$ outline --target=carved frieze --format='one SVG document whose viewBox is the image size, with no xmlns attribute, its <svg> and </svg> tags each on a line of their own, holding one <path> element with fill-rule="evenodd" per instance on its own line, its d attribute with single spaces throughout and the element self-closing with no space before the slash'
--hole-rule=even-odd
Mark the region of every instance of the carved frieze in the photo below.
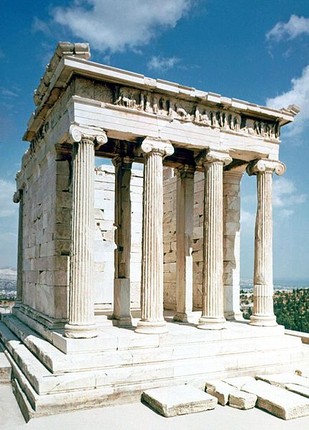
<svg viewBox="0 0 309 430">
<path fill-rule="evenodd" d="M 107 107 L 119 107 L 168 119 L 170 121 L 177 121 L 191 123 L 204 127 L 219 129 L 226 132 L 254 136 L 273 141 L 278 141 L 280 134 L 279 122 L 250 117 L 244 113 L 240 113 L 220 104 L 210 106 L 201 99 L 196 102 L 150 91 L 113 84 L 93 81 L 80 77 L 76 77 L 67 89 L 57 101 L 55 105 L 56 109 L 53 109 L 48 119 L 42 125 L 32 138 L 31 153 L 35 151 L 37 146 L 44 138 L 47 133 L 60 121 L 62 116 L 67 110 L 67 105 L 72 96 L 78 96 L 84 99 L 96 100 L 102 102 Z"/>
<path fill-rule="evenodd" d="M 115 91 L 114 105 L 121 106 L 126 108 L 148 113 L 168 118 L 172 121 L 177 120 L 187 122 L 191 122 L 203 126 L 211 127 L 233 132 L 254 135 L 273 140 L 279 139 L 279 125 L 275 122 L 259 120 L 241 115 L 221 106 L 213 107 L 209 107 L 202 104 L 183 100 L 137 89 L 125 87 L 118 87 Z"/>
</svg>

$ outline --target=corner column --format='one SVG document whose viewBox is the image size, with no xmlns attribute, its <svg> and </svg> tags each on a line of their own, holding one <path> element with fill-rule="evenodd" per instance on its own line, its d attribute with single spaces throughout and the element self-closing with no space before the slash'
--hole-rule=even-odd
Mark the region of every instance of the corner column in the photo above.
<svg viewBox="0 0 309 430">
<path fill-rule="evenodd" d="M 15 308 L 19 307 L 22 303 L 23 276 L 23 204 L 24 206 L 23 197 L 23 190 L 21 189 L 14 193 L 13 200 L 14 203 L 19 203 L 19 208 L 18 231 L 18 239 L 17 262 L 17 274 L 16 297 Z"/>
<path fill-rule="evenodd" d="M 234 168 L 223 172 L 223 204 L 224 208 L 223 219 L 223 261 L 224 307 L 224 314 L 227 320 L 239 320 L 243 319 L 240 309 L 240 209 L 241 205 L 240 198 L 240 184 L 246 165 Z"/>
<path fill-rule="evenodd" d="M 132 162 L 131 158 L 118 156 L 113 159 L 113 163 L 115 167 L 115 224 L 116 228 L 115 233 L 115 242 L 116 246 L 115 255 L 114 301 L 114 306 L 113 317 L 119 326 L 132 326 L 132 319 L 130 307 L 130 264 L 131 242 L 131 209 L 130 186 Z"/>
<path fill-rule="evenodd" d="M 257 208 L 255 228 L 255 241 L 254 270 L 253 313 L 250 319 L 250 324 L 258 326 L 274 326 L 277 324 L 273 309 L 273 260 L 272 237 L 272 177 L 274 170 L 278 175 L 282 175 L 285 171 L 285 166 L 282 162 L 265 159 L 261 159 L 250 163 L 247 168 L 248 175 L 257 175 Z"/>
<path fill-rule="evenodd" d="M 167 332 L 166 323 L 163 316 L 163 159 L 165 156 L 172 155 L 174 151 L 173 147 L 169 142 L 146 138 L 141 145 L 145 160 L 143 183 L 143 194 L 142 257 L 141 301 L 141 319 L 137 325 L 136 332 L 141 333 L 163 333 Z"/>
<path fill-rule="evenodd" d="M 192 248 L 193 226 L 194 212 L 193 214 L 194 204 L 194 167 L 188 165 L 184 165 L 176 170 L 177 180 L 176 203 L 176 253 L 177 257 L 176 262 L 176 313 L 174 317 L 174 321 L 188 322 L 192 318 L 193 310 L 193 265 Z"/>
<path fill-rule="evenodd" d="M 94 322 L 93 281 L 93 235 L 94 213 L 94 147 L 96 143 L 104 143 L 108 140 L 105 134 L 96 135 L 88 132 L 76 126 L 70 126 L 70 135 L 73 141 L 72 162 L 73 171 L 72 180 L 72 239 L 70 262 L 69 305 L 69 321 L 65 328 L 65 336 L 71 338 L 90 338 L 98 336 Z"/>
<path fill-rule="evenodd" d="M 204 261 L 202 286 L 203 292 L 203 304 L 202 315 L 199 321 L 198 329 L 221 329 L 225 327 L 225 322 L 223 300 L 223 168 L 225 164 L 229 164 L 232 160 L 227 153 L 217 151 L 209 150 L 200 157 L 199 162 L 203 166 L 205 178 L 204 181 L 204 212 L 203 235 L 203 255 Z"/>
</svg>

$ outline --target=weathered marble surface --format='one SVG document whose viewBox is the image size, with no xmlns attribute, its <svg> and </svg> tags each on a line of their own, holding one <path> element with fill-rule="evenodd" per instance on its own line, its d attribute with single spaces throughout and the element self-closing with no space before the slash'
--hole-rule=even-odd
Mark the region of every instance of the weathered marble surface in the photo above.
<svg viewBox="0 0 309 430">
<path fill-rule="evenodd" d="M 256 379 L 264 381 L 276 386 L 284 388 L 290 391 L 304 396 L 305 397 L 309 398 L 309 378 L 301 376 L 296 374 L 290 373 L 279 373 L 281 374 L 263 375 L 256 375 Z"/>
<path fill-rule="evenodd" d="M 157 388 L 144 391 L 142 395 L 142 401 L 148 405 L 157 412 L 166 417 L 169 417 L 214 409 L 217 403 L 217 399 L 214 397 L 194 387 L 186 385 L 181 385 L 179 386 Z"/>
<path fill-rule="evenodd" d="M 280 418 L 287 420 L 309 415 L 309 399 L 286 390 L 269 384 L 262 381 L 252 381 L 242 387 L 242 390 L 256 395 L 258 399 L 257 402 L 257 407 L 263 409 Z"/>
<path fill-rule="evenodd" d="M 257 397 L 253 394 L 248 393 L 240 390 L 224 381 L 218 380 L 214 380 L 212 381 L 206 381 L 205 388 L 206 392 L 214 396 L 218 399 L 218 403 L 224 406 L 228 404 L 229 406 L 240 409 L 250 409 L 256 406 Z"/>
</svg>

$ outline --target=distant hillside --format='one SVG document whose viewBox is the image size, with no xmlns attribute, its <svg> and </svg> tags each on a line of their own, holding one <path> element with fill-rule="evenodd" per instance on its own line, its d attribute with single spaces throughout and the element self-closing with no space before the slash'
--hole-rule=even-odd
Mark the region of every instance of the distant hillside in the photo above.
<svg viewBox="0 0 309 430">
<path fill-rule="evenodd" d="M 16 291 L 16 287 L 17 273 L 16 269 L 8 267 L 4 267 L 6 268 L 0 268 L 0 296 L 14 296 Z"/>
<path fill-rule="evenodd" d="M 9 267 L 3 267 L 5 268 L 0 268 L 0 279 L 5 279 L 3 278 L 10 279 L 17 279 L 17 270 L 13 268 Z"/>
</svg>

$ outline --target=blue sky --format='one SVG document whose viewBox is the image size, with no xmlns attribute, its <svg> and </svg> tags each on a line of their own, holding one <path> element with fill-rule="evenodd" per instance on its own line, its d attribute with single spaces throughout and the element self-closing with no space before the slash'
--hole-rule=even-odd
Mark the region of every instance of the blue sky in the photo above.
<svg viewBox="0 0 309 430">
<path fill-rule="evenodd" d="M 58 41 L 87 41 L 91 44 L 92 60 L 144 74 L 177 82 L 203 90 L 278 108 L 294 103 L 302 108 L 294 124 L 285 127 L 281 137 L 280 158 L 287 166 L 286 175 L 274 179 L 274 278 L 290 280 L 309 280 L 309 167 L 309 0 L 72 0 L 20 1 L 1 0 L 0 59 L 0 267 L 16 265 L 17 219 L 18 206 L 12 203 L 15 173 L 20 167 L 20 160 L 28 144 L 21 141 L 27 122 L 34 107 L 32 96 Z M 253 235 L 256 199 L 255 178 L 245 176 L 242 185 L 241 273 L 243 278 L 253 277 Z"/>
</svg>

